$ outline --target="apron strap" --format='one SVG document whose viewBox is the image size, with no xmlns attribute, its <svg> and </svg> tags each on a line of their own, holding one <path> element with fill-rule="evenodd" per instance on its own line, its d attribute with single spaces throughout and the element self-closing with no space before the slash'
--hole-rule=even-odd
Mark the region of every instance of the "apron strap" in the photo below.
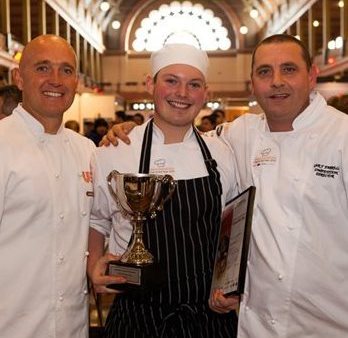
<svg viewBox="0 0 348 338">
<path fill-rule="evenodd" d="M 148 174 L 150 169 L 150 165 L 151 149 L 152 144 L 153 124 L 153 118 L 152 118 L 146 127 L 143 139 L 142 147 L 141 152 L 141 156 L 139 166 L 139 173 L 146 174 Z"/>
</svg>

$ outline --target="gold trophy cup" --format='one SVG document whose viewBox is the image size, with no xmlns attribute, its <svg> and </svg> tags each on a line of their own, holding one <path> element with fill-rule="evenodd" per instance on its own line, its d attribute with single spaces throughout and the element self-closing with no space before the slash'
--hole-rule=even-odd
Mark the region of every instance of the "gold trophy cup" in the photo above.
<svg viewBox="0 0 348 338">
<path fill-rule="evenodd" d="M 109 261 L 107 274 L 112 275 L 121 275 L 128 279 L 126 284 L 116 284 L 108 286 L 117 289 L 144 289 L 159 284 L 163 281 L 164 275 L 160 267 L 155 264 L 155 260 L 153 256 L 145 247 L 143 241 L 143 223 L 148 218 L 154 218 L 157 212 L 163 208 L 163 204 L 170 198 L 174 191 L 175 187 L 175 182 L 171 175 L 134 174 L 126 174 L 113 170 L 107 177 L 108 186 L 111 194 L 120 208 L 124 216 L 130 217 L 133 228 L 131 240 L 127 249 L 121 257 L 119 261 Z"/>
</svg>

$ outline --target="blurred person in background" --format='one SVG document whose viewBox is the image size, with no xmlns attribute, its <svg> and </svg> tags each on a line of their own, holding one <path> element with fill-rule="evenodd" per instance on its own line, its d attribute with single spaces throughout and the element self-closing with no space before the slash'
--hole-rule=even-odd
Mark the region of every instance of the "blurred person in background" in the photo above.
<svg viewBox="0 0 348 338">
<path fill-rule="evenodd" d="M 83 125 L 83 135 L 87 137 L 91 132 L 94 128 L 94 122 L 93 122 L 89 120 L 84 120 Z"/>
<path fill-rule="evenodd" d="M 66 121 L 64 126 L 66 126 L 64 127 L 72 130 L 78 133 L 80 132 L 80 127 L 79 123 L 75 120 L 69 120 L 67 121 Z"/>
<path fill-rule="evenodd" d="M 22 101 L 22 94 L 20 89 L 15 85 L 7 85 L 0 88 L 0 120 L 12 114 L 13 109 L 18 105 L 18 103 Z"/>
<path fill-rule="evenodd" d="M 107 132 L 109 128 L 108 122 L 103 118 L 97 118 L 94 123 L 94 127 L 92 131 L 87 135 L 86 136 L 94 142 L 97 147 L 105 134 L 106 135 Z"/>
<path fill-rule="evenodd" d="M 215 116 L 211 115 L 206 115 L 201 118 L 201 121 L 198 129 L 202 132 L 207 132 L 215 129 L 216 125 L 216 120 Z"/>
<path fill-rule="evenodd" d="M 340 97 L 336 95 L 335 96 L 331 96 L 331 97 L 327 99 L 327 104 L 337 109 L 338 109 L 339 105 L 339 103 Z"/>
<path fill-rule="evenodd" d="M 347 114 L 348 114 L 348 94 L 345 94 L 340 97 L 340 107 L 338 109 L 342 111 Z"/>
<path fill-rule="evenodd" d="M 133 121 L 138 125 L 142 125 L 144 122 L 144 116 L 142 115 L 143 114 L 137 113 L 133 115 Z"/>
<path fill-rule="evenodd" d="M 115 119 L 113 124 L 117 124 L 122 123 L 126 121 L 127 121 L 127 115 L 125 111 L 116 111 L 115 114 Z"/>
<path fill-rule="evenodd" d="M 223 123 L 226 122 L 226 115 L 224 110 L 220 109 L 216 109 L 212 111 L 211 115 L 215 117 L 215 124 L 218 125 Z"/>
<path fill-rule="evenodd" d="M 334 96 L 330 97 L 327 101 L 327 104 L 341 111 L 346 114 L 348 114 L 348 94 L 344 94 L 339 96 Z"/>
</svg>

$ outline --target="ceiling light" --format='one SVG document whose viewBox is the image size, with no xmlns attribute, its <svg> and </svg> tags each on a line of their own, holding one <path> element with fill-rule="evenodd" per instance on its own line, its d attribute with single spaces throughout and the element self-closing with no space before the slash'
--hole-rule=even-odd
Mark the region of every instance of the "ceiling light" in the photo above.
<svg viewBox="0 0 348 338">
<path fill-rule="evenodd" d="M 110 6 L 110 5 L 107 1 L 103 1 L 102 3 L 101 1 L 100 8 L 101 10 L 105 12 L 109 10 Z"/>
<path fill-rule="evenodd" d="M 231 46 L 231 42 L 229 38 L 224 38 L 219 41 L 218 46 L 221 50 L 228 50 Z"/>
<path fill-rule="evenodd" d="M 335 40 L 331 40 L 329 41 L 327 46 L 329 50 L 333 50 L 337 47 L 336 46 Z"/>
<path fill-rule="evenodd" d="M 338 7 L 343 8 L 344 6 L 344 1 L 339 1 L 338 3 Z"/>
<path fill-rule="evenodd" d="M 116 30 L 118 30 L 119 29 L 121 25 L 120 21 L 116 20 L 112 21 L 112 25 L 111 23 L 113 29 Z"/>
<path fill-rule="evenodd" d="M 248 33 L 248 27 L 244 25 L 242 25 L 239 30 L 241 34 L 245 35 L 246 34 Z"/>
<path fill-rule="evenodd" d="M 135 51 L 140 52 L 144 50 L 145 48 L 145 43 L 144 41 L 140 39 L 137 39 L 133 41 L 132 46 L 133 47 Z"/>
<path fill-rule="evenodd" d="M 319 27 L 320 24 L 318 20 L 314 20 L 313 22 L 313 26 L 315 27 Z"/>
<path fill-rule="evenodd" d="M 250 17 L 254 19 L 258 17 L 259 13 L 257 9 L 254 7 L 250 10 L 249 16 L 250 14 Z"/>
<path fill-rule="evenodd" d="M 327 63 L 330 64 L 334 64 L 336 59 L 333 57 L 329 57 Z"/>
<path fill-rule="evenodd" d="M 343 47 L 343 38 L 341 36 L 337 36 L 339 37 L 336 37 L 335 42 L 336 49 L 339 49 Z"/>
</svg>

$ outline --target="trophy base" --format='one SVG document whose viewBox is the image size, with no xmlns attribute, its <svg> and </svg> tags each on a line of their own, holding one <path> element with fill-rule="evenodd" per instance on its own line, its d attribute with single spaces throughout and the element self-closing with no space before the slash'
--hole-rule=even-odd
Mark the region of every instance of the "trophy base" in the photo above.
<svg viewBox="0 0 348 338">
<path fill-rule="evenodd" d="M 108 265 L 107 272 L 108 275 L 119 275 L 125 277 L 127 280 L 127 282 L 123 284 L 112 284 L 108 285 L 108 289 L 109 288 L 122 291 L 144 291 L 158 287 L 164 283 L 166 279 L 165 274 L 165 270 L 157 264 L 149 264 L 138 266 L 133 264 L 125 263 L 118 261 L 110 261 Z"/>
</svg>

